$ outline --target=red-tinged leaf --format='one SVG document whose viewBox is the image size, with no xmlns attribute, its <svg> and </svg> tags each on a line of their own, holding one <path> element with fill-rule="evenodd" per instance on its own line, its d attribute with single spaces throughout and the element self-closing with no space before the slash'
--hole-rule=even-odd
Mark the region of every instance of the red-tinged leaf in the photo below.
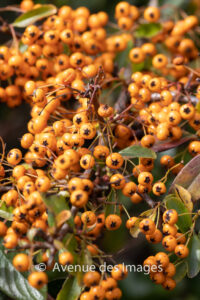
<svg viewBox="0 0 200 300">
<path fill-rule="evenodd" d="M 166 151 L 170 149 L 175 148 L 181 145 L 185 144 L 185 143 L 195 139 L 197 137 L 194 135 L 190 135 L 183 137 L 179 140 L 175 141 L 167 142 L 155 144 L 152 148 L 155 152 L 161 152 Z"/>
<path fill-rule="evenodd" d="M 174 188 L 175 184 L 177 184 L 187 189 L 192 183 L 195 179 L 200 173 L 200 155 L 197 155 L 187 163 L 184 167 L 178 174 L 174 180 L 170 188 L 169 193 L 172 193 Z"/>
<path fill-rule="evenodd" d="M 198 201 L 200 198 L 200 188 L 199 190 L 200 184 L 200 173 L 193 181 L 188 188 L 188 192 L 190 192 L 191 196 L 193 201 Z"/>
</svg>

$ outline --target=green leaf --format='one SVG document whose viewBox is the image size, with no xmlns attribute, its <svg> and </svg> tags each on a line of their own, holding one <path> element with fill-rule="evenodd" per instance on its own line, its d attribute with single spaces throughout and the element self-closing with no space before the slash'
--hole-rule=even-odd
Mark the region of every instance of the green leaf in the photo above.
<svg viewBox="0 0 200 300">
<path fill-rule="evenodd" d="M 5 203 L 5 202 L 1 204 L 0 209 L 0 217 L 9 221 L 12 221 L 13 217 L 12 210 L 13 212 L 13 208 L 11 207 L 7 207 Z"/>
<path fill-rule="evenodd" d="M 63 53 L 67 55 L 70 55 L 71 53 L 70 49 L 68 45 L 63 43 Z"/>
<path fill-rule="evenodd" d="M 181 281 L 185 276 L 187 273 L 188 269 L 186 261 L 183 261 L 179 263 L 176 267 L 176 273 L 174 277 L 173 278 L 176 282 L 177 283 Z"/>
<path fill-rule="evenodd" d="M 82 268 L 77 270 L 76 275 L 77 281 L 80 286 L 82 286 L 83 282 L 84 271 L 87 270 L 91 270 L 91 266 L 95 266 L 93 265 L 93 261 L 91 255 L 91 254 L 85 246 L 84 242 L 82 242 L 81 248 L 82 248 L 81 252 L 77 257 L 77 265 L 82 266 L 80 267 Z"/>
<path fill-rule="evenodd" d="M 48 211 L 48 223 L 49 227 L 55 227 L 56 225 L 56 223 L 54 215 L 51 211 Z"/>
<path fill-rule="evenodd" d="M 136 37 L 141 37 L 139 38 L 144 37 L 149 38 L 154 36 L 160 32 L 162 28 L 162 25 L 158 23 L 149 23 L 151 24 L 147 23 L 149 24 L 144 24 L 138 25 L 140 26 L 136 29 L 135 34 Z"/>
<path fill-rule="evenodd" d="M 65 280 L 68 274 L 67 272 L 61 271 L 60 267 L 57 268 L 59 269 L 56 268 L 52 271 L 48 271 L 46 272 L 48 276 L 48 281 L 49 283 L 53 281 L 56 281 L 60 279 L 64 279 Z"/>
<path fill-rule="evenodd" d="M 45 203 L 47 207 L 50 211 L 56 215 L 57 215 L 62 211 L 68 209 L 68 204 L 67 206 L 66 198 L 64 196 L 56 194 L 48 196 L 45 194 L 42 195 L 43 200 Z"/>
<path fill-rule="evenodd" d="M 192 199 L 190 192 L 181 186 L 176 184 L 175 187 L 175 192 L 178 198 L 183 201 L 183 202 L 187 208 L 189 212 L 192 212 L 193 208 L 193 204 Z"/>
<path fill-rule="evenodd" d="M 132 71 L 133 73 L 142 71 L 144 69 L 145 65 L 145 61 L 144 61 L 140 63 L 132 63 Z"/>
<path fill-rule="evenodd" d="M 19 45 L 19 50 L 22 54 L 23 53 L 28 49 L 28 45 L 23 44 L 20 40 Z"/>
<path fill-rule="evenodd" d="M 0 210 L 0 217 L 9 221 L 12 221 L 13 219 L 13 214 L 5 211 L 4 210 Z"/>
<path fill-rule="evenodd" d="M 173 7 L 177 6 L 176 7 L 184 5 L 186 3 L 188 3 L 188 0 L 159 0 L 159 5 L 163 5 L 166 4 L 164 5 L 169 4 L 175 6 Z"/>
<path fill-rule="evenodd" d="M 194 277 L 199 273 L 200 269 L 200 241 L 197 235 L 194 235 L 191 239 L 188 246 L 190 251 L 189 250 L 189 255 L 187 258 L 188 269 L 188 273 L 187 274 L 189 278 L 193 278 Z"/>
<path fill-rule="evenodd" d="M 139 72 L 145 69 L 145 70 L 149 70 L 151 68 L 152 64 L 152 59 L 147 57 L 143 62 L 139 63 L 132 63 L 132 70 L 133 74 L 135 72 Z"/>
<path fill-rule="evenodd" d="M 48 4 L 49 5 L 44 5 L 40 7 L 27 12 L 21 15 L 16 19 L 12 25 L 15 27 L 25 27 L 34 23 L 42 19 L 51 15 L 56 14 L 57 10 L 57 9 L 54 5 Z"/>
<path fill-rule="evenodd" d="M 200 113 L 200 102 L 198 100 L 198 104 L 197 102 L 195 109 L 196 107 L 197 112 Z"/>
<path fill-rule="evenodd" d="M 113 208 L 114 204 L 109 204 L 111 203 L 107 204 L 105 202 L 105 218 L 109 215 L 113 213 Z M 114 193 L 113 188 L 107 198 L 107 201 L 110 202 L 114 202 Z"/>
<path fill-rule="evenodd" d="M 119 153 L 124 157 L 134 158 L 137 157 L 149 158 L 156 159 L 156 153 L 152 150 L 148 148 L 143 147 L 139 145 L 135 145 L 128 147 L 120 151 Z"/>
<path fill-rule="evenodd" d="M 69 233 L 66 235 L 65 242 L 65 246 L 69 252 L 70 250 L 71 254 L 72 252 L 74 256 L 75 252 L 76 248 L 77 250 L 77 241 L 74 235 L 74 234 Z"/>
<path fill-rule="evenodd" d="M 142 219 L 147 217 L 154 221 L 155 221 L 156 215 L 156 210 L 154 209 L 151 209 L 147 210 L 141 213 L 136 221 L 134 225 L 130 230 L 130 233 L 133 238 L 137 238 L 140 232 L 141 232 L 139 228 L 139 224 Z"/>
<path fill-rule="evenodd" d="M 200 173 L 200 155 L 197 155 L 187 163 L 184 167 L 178 174 L 174 180 L 170 188 L 169 192 L 172 192 L 174 188 L 175 184 L 181 185 L 183 187 L 187 189 L 195 179 Z"/>
<path fill-rule="evenodd" d="M 184 10 L 186 9 L 190 1 L 186 0 L 159 0 L 159 5 L 161 6 L 165 5 L 164 9 L 162 9 L 162 15 L 174 15 L 176 11 L 178 14 L 179 12 L 179 8 L 183 9 Z"/>
<path fill-rule="evenodd" d="M 192 224 L 192 219 L 190 214 L 184 203 L 178 198 L 174 195 L 168 195 L 165 199 L 166 203 L 166 207 L 169 209 L 174 209 L 176 210 L 178 214 L 185 214 L 178 217 L 177 225 L 181 231 L 182 232 L 184 233 L 189 230 Z"/>
<path fill-rule="evenodd" d="M 200 188 L 199 190 L 200 182 L 200 173 L 193 181 L 188 188 L 188 192 L 190 192 L 191 196 L 193 201 L 198 201 L 200 198 Z"/>
<path fill-rule="evenodd" d="M 139 228 L 139 224 L 141 220 L 142 219 L 138 219 L 138 221 L 137 219 L 133 227 L 130 228 L 130 233 L 133 238 L 137 238 L 140 232 L 141 232 Z"/>
<path fill-rule="evenodd" d="M 62 210 L 56 217 L 56 223 L 58 227 L 59 227 L 67 221 L 72 217 L 71 212 L 70 210 Z"/>
<path fill-rule="evenodd" d="M 29 299 L 34 300 L 42 300 L 46 299 L 46 296 L 42 295 L 39 291 L 29 285 L 28 281 L 23 277 L 23 275 L 15 269 L 13 265 L 8 259 L 5 255 L 1 249 L 0 252 L 0 290 L 8 296 L 17 300 L 25 300 Z"/>
<path fill-rule="evenodd" d="M 47 298 L 47 285 L 45 285 L 39 290 L 40 294 L 44 297 L 42 298 L 46 300 Z"/>
<path fill-rule="evenodd" d="M 119 68 L 123 68 L 127 67 L 128 64 L 130 64 L 129 55 L 130 50 L 133 48 L 133 41 L 130 40 L 127 44 L 127 46 L 125 50 L 118 53 L 115 59 L 115 61 L 116 61 Z"/>
<path fill-rule="evenodd" d="M 33 241 L 35 237 L 38 232 L 38 229 L 36 228 L 32 228 L 27 231 L 27 236 L 28 240 L 32 242 Z"/>
<path fill-rule="evenodd" d="M 81 293 L 81 288 L 78 284 L 77 279 L 78 278 L 70 276 L 72 277 L 67 278 L 62 287 L 62 288 L 59 293 L 56 299 L 57 300 L 66 300 L 64 299 L 71 300 L 77 300 L 79 297 Z"/>
<path fill-rule="evenodd" d="M 124 196 L 121 191 L 122 190 L 118 190 L 112 189 L 109 195 L 108 194 L 107 202 L 109 202 L 110 203 L 105 203 L 105 217 L 107 217 L 109 215 L 114 213 L 115 214 L 120 215 L 120 210 L 119 205 L 116 205 L 115 202 L 123 202 Z M 113 201 L 113 205 L 112 203 Z"/>
</svg>

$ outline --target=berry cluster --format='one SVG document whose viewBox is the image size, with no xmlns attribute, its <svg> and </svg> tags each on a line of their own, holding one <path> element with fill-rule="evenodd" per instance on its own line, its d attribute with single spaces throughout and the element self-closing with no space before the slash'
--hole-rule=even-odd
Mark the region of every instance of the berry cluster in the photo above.
<svg viewBox="0 0 200 300">
<path fill-rule="evenodd" d="M 149 243 L 157 244 L 161 242 L 165 250 L 169 252 L 174 252 L 178 258 L 183 259 L 187 257 L 189 253 L 189 250 L 185 244 L 186 243 L 186 239 L 185 235 L 177 231 L 176 223 L 178 219 L 178 215 L 175 209 L 172 209 L 164 211 L 163 218 L 162 233 L 156 226 L 152 219 L 146 218 L 140 221 L 140 219 L 136 217 L 133 217 L 128 220 L 126 224 L 127 228 L 130 229 L 134 227 L 139 220 L 139 226 L 141 233 L 145 234 L 146 238 Z M 169 257 L 165 252 L 159 252 L 154 256 L 149 256 L 144 262 L 144 266 L 150 267 L 150 277 L 154 283 L 163 285 L 163 287 L 169 290 L 173 289 L 176 285 L 176 282 L 172 278 L 176 272 L 176 268 L 174 264 L 170 262 Z M 151 268 L 155 265 L 154 269 Z"/>
<path fill-rule="evenodd" d="M 122 295 L 122 294 L 121 290 L 117 287 L 117 281 L 124 279 L 127 275 L 127 271 L 125 267 L 120 264 L 115 266 L 115 267 L 111 273 L 111 277 L 107 277 L 106 279 L 102 280 L 101 279 L 100 273 L 95 271 L 93 272 L 88 272 L 84 275 L 83 280 L 85 286 L 88 291 L 83 292 L 81 295 L 80 300 L 97 299 L 103 300 L 104 299 L 120 299 Z"/>
</svg>

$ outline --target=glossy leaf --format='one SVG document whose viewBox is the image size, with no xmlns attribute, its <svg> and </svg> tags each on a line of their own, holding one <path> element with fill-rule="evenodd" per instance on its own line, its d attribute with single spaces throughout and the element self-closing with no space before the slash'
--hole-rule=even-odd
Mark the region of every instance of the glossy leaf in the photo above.
<svg viewBox="0 0 200 300">
<path fill-rule="evenodd" d="M 147 23 L 149 24 L 144 24 L 138 25 L 140 26 L 136 29 L 135 34 L 136 37 L 144 37 L 149 38 L 154 36 L 160 32 L 162 28 L 162 25 L 158 23 L 149 23 L 151 24 Z"/>
<path fill-rule="evenodd" d="M 48 211 L 48 223 L 49 227 L 54 228 L 55 228 L 56 224 L 54 214 L 50 211 Z"/>
<path fill-rule="evenodd" d="M 176 210 L 178 214 L 185 214 L 178 217 L 178 220 L 176 224 L 177 224 L 181 232 L 185 233 L 185 232 L 189 230 L 192 224 L 192 219 L 190 214 L 187 208 L 183 202 L 178 198 L 174 195 L 169 195 L 165 198 L 167 210 L 168 209 L 174 209 Z"/>
<path fill-rule="evenodd" d="M 50 282 L 60 280 L 58 279 L 63 279 L 65 280 L 68 275 L 68 273 L 63 271 L 61 271 L 61 269 L 59 265 L 58 264 L 58 268 L 56 264 L 55 263 L 54 268 L 52 271 L 47 271 L 48 279 L 49 284 Z"/>
<path fill-rule="evenodd" d="M 71 211 L 69 210 L 64 210 L 60 212 L 56 217 L 56 223 L 59 228 L 60 226 L 71 218 Z"/>
<path fill-rule="evenodd" d="M 181 199 L 187 208 L 189 212 L 192 212 L 193 208 L 193 204 L 192 199 L 190 192 L 181 186 L 176 184 L 175 187 L 175 192 L 178 198 L 179 197 Z"/>
<path fill-rule="evenodd" d="M 28 240 L 32 242 L 33 241 L 35 237 L 38 232 L 38 229 L 36 228 L 32 228 L 27 231 L 27 236 Z"/>
<path fill-rule="evenodd" d="M 191 196 L 193 201 L 198 201 L 200 198 L 200 188 L 199 190 L 200 184 L 200 173 L 193 181 L 188 188 L 188 192 L 190 192 Z"/>
<path fill-rule="evenodd" d="M 154 209 L 150 209 L 148 210 L 147 210 L 141 213 L 140 216 L 142 218 L 146 218 L 147 217 L 154 221 L 156 217 L 156 210 Z"/>
<path fill-rule="evenodd" d="M 65 55 L 70 55 L 71 52 L 69 46 L 68 45 L 63 43 L 63 53 L 67 54 Z"/>
<path fill-rule="evenodd" d="M 22 54 L 23 53 L 28 49 L 28 45 L 23 44 L 20 40 L 19 45 L 19 50 Z"/>
<path fill-rule="evenodd" d="M 66 235 L 65 244 L 65 248 L 72 253 L 73 253 L 74 256 L 75 253 L 76 248 L 77 250 L 77 241 L 74 235 L 74 234 L 69 233 Z"/>
<path fill-rule="evenodd" d="M 189 1 L 187 0 L 159 0 L 159 5 L 165 5 L 165 9 L 163 9 L 163 13 L 165 14 L 174 13 L 174 9 L 176 9 L 180 7 L 183 9 L 183 6 L 184 8 L 186 4 L 187 5 Z"/>
<path fill-rule="evenodd" d="M 200 173 L 200 155 L 197 155 L 187 163 L 184 167 L 178 174 L 174 180 L 169 191 L 170 192 L 172 192 L 174 188 L 175 184 L 181 185 L 183 187 L 187 189 L 195 179 Z"/>
<path fill-rule="evenodd" d="M 77 265 L 81 266 L 81 269 L 78 269 L 76 274 L 77 276 L 77 281 L 80 286 L 82 286 L 83 282 L 84 270 L 85 272 L 91 270 L 91 267 L 94 266 L 92 258 L 90 253 L 87 248 L 83 248 L 85 247 L 85 245 L 83 241 L 81 246 L 82 248 L 82 249 L 81 253 L 77 256 Z"/>
<path fill-rule="evenodd" d="M 188 269 L 188 273 L 187 273 L 189 278 L 193 278 L 194 277 L 199 273 L 200 269 L 200 240 L 197 235 L 194 235 L 191 239 L 188 246 L 190 251 L 189 250 L 189 255 L 187 259 Z"/>
<path fill-rule="evenodd" d="M 119 69 L 121 68 L 125 68 L 129 63 L 130 65 L 129 57 L 129 53 L 131 49 L 132 49 L 134 45 L 133 46 L 133 41 L 130 40 L 127 44 L 127 46 L 125 50 L 118 53 L 116 57 L 116 61 L 119 68 Z"/>
<path fill-rule="evenodd" d="M 181 281 L 185 276 L 187 274 L 188 266 L 187 268 L 187 263 L 184 261 L 180 262 L 176 267 L 176 273 L 174 277 L 173 278 L 176 282 L 177 283 Z"/>
<path fill-rule="evenodd" d="M 53 243 L 56 249 L 58 250 L 62 250 L 64 247 L 63 243 L 59 240 L 55 239 L 54 239 Z"/>
<path fill-rule="evenodd" d="M 21 15 L 16 19 L 12 25 L 15 27 L 26 27 L 44 18 L 54 14 L 57 12 L 57 8 L 53 5 L 49 4 L 47 5 L 43 5 L 40 7 L 29 11 Z"/>
<path fill-rule="evenodd" d="M 141 232 L 139 228 L 139 224 L 141 220 L 139 217 L 138 220 L 137 219 L 134 225 L 130 230 L 130 233 L 133 238 L 137 238 L 140 232 Z"/>
<path fill-rule="evenodd" d="M 200 102 L 198 101 L 196 105 L 196 107 L 195 107 L 197 112 L 200 113 Z"/>
<path fill-rule="evenodd" d="M 81 287 L 78 285 L 77 278 L 71 276 L 66 279 L 56 299 L 57 300 L 66 300 L 64 299 L 71 300 L 77 300 L 79 297 L 81 293 Z"/>
<path fill-rule="evenodd" d="M 107 205 L 105 202 L 105 217 L 109 216 L 108 215 L 112 213 L 113 209 L 113 205 L 109 203 Z M 108 194 L 107 201 L 110 202 L 114 202 L 114 192 L 112 189 L 109 195 Z"/>
<path fill-rule="evenodd" d="M 107 202 L 108 202 L 110 203 L 105 203 L 106 206 L 105 211 L 105 217 L 106 217 L 110 214 L 114 213 L 119 215 L 120 213 L 119 205 L 116 206 L 114 202 L 120 202 L 121 194 L 122 194 L 121 191 L 112 189 L 109 195 L 108 194 Z M 112 203 L 113 201 L 113 205 Z"/>
<path fill-rule="evenodd" d="M 13 208 L 11 207 L 7 207 L 4 201 L 3 204 L 1 201 L 0 212 L 0 217 L 9 221 L 12 221 L 13 217 L 12 210 L 13 212 Z"/>
<path fill-rule="evenodd" d="M 124 149 L 119 152 L 123 157 L 133 158 L 138 157 L 149 158 L 156 159 L 156 153 L 152 150 L 148 148 L 143 147 L 139 145 L 135 145 L 128 147 Z"/>
<path fill-rule="evenodd" d="M 0 217 L 7 220 L 12 221 L 13 219 L 13 214 L 9 212 L 2 210 L 0 210 Z"/>
<path fill-rule="evenodd" d="M 43 200 L 45 203 L 48 209 L 50 209 L 50 211 L 56 215 L 57 215 L 62 211 L 68 209 L 68 204 L 67 206 L 66 198 L 63 196 L 58 194 L 50 195 L 51 196 L 44 194 L 42 196 Z"/>
<path fill-rule="evenodd" d="M 143 70 L 145 66 L 145 62 L 144 61 L 140 63 L 132 63 L 132 72 L 134 73 L 135 72 L 139 72 Z"/>
<path fill-rule="evenodd" d="M 140 232 L 141 232 L 139 228 L 139 224 L 142 219 L 147 217 L 154 221 L 155 221 L 156 215 L 156 210 L 154 209 L 150 209 L 146 211 L 145 211 L 139 215 L 138 220 L 137 219 L 134 225 L 130 230 L 130 233 L 133 238 L 137 238 Z"/>
<path fill-rule="evenodd" d="M 0 251 L 0 290 L 8 296 L 14 299 L 19 300 L 25 300 L 29 299 L 34 300 L 42 300 L 46 299 L 45 295 L 44 295 L 43 295 L 37 290 L 30 286 L 28 282 L 21 273 L 16 270 L 13 265 L 8 259 L 5 255 L 1 249 Z M 44 289 L 44 294 L 45 294 L 45 290 Z"/>
</svg>

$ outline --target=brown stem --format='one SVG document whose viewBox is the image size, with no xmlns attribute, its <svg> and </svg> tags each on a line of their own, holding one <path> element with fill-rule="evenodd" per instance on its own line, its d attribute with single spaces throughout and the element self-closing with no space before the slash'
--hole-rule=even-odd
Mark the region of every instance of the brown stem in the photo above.
<svg viewBox="0 0 200 300">
<path fill-rule="evenodd" d="M 62 240 L 65 236 L 66 234 L 70 232 L 72 233 L 73 231 L 71 227 L 66 223 L 64 223 L 61 227 L 58 232 L 58 235 L 57 240 L 62 241 Z"/>
<path fill-rule="evenodd" d="M 159 101 L 160 99 L 160 94 L 158 93 L 152 93 L 151 98 L 152 101 Z M 184 103 L 188 103 L 188 97 L 186 96 L 180 95 L 178 99 L 179 102 Z M 190 98 L 191 103 L 195 105 L 199 102 L 198 98 L 195 98 L 197 97 L 191 95 Z M 176 92 L 171 92 L 172 95 L 174 99 L 176 98 L 177 94 Z"/>
<path fill-rule="evenodd" d="M 18 40 L 16 36 L 16 34 L 14 28 L 11 24 L 8 25 L 10 29 L 10 31 L 12 35 L 13 40 L 12 45 L 13 48 L 18 48 L 19 44 Z"/>
<path fill-rule="evenodd" d="M 188 90 L 191 84 L 191 82 L 193 78 L 193 74 L 191 71 L 188 77 L 188 80 L 184 87 L 185 90 Z"/>
<path fill-rule="evenodd" d="M 190 136 L 184 137 L 183 138 L 179 140 L 166 143 L 154 145 L 152 148 L 155 152 L 161 152 L 166 151 L 173 148 L 177 147 L 183 144 L 192 140 L 195 140 L 196 138 L 195 134 Z"/>
<path fill-rule="evenodd" d="M 8 186 L 1 186 L 0 189 L 0 193 L 6 192 L 10 190 L 12 188 Z"/>
<path fill-rule="evenodd" d="M 13 6 L 5 6 L 7 7 L 0 8 L 0 12 L 7 11 L 11 11 L 23 13 L 24 11 L 21 9 L 17 7 Z"/>
<path fill-rule="evenodd" d="M 156 202 L 153 201 L 153 199 L 151 199 L 151 197 L 147 194 L 146 193 L 142 194 L 138 192 L 137 192 L 145 201 L 151 208 L 154 208 L 156 206 Z"/>
<path fill-rule="evenodd" d="M 121 93 L 120 93 L 118 98 L 114 106 L 115 111 L 118 113 L 119 113 L 123 112 L 126 108 L 127 105 L 129 101 L 129 98 L 126 92 L 126 89 L 122 89 Z"/>
<path fill-rule="evenodd" d="M 47 300 L 55 300 L 55 298 L 54 298 L 50 295 L 48 293 L 47 298 Z"/>
<path fill-rule="evenodd" d="M 99 96 L 99 92 L 101 88 L 100 84 L 101 84 L 102 79 L 104 75 L 102 69 L 100 68 L 98 73 L 96 77 L 95 76 L 94 84 L 90 85 L 92 92 L 90 100 L 90 105 L 93 104 L 97 117 L 100 122 L 104 123 L 104 119 L 100 116 L 99 117 L 98 111 L 98 107 L 99 109 L 100 104 L 98 100 Z"/>
</svg>

